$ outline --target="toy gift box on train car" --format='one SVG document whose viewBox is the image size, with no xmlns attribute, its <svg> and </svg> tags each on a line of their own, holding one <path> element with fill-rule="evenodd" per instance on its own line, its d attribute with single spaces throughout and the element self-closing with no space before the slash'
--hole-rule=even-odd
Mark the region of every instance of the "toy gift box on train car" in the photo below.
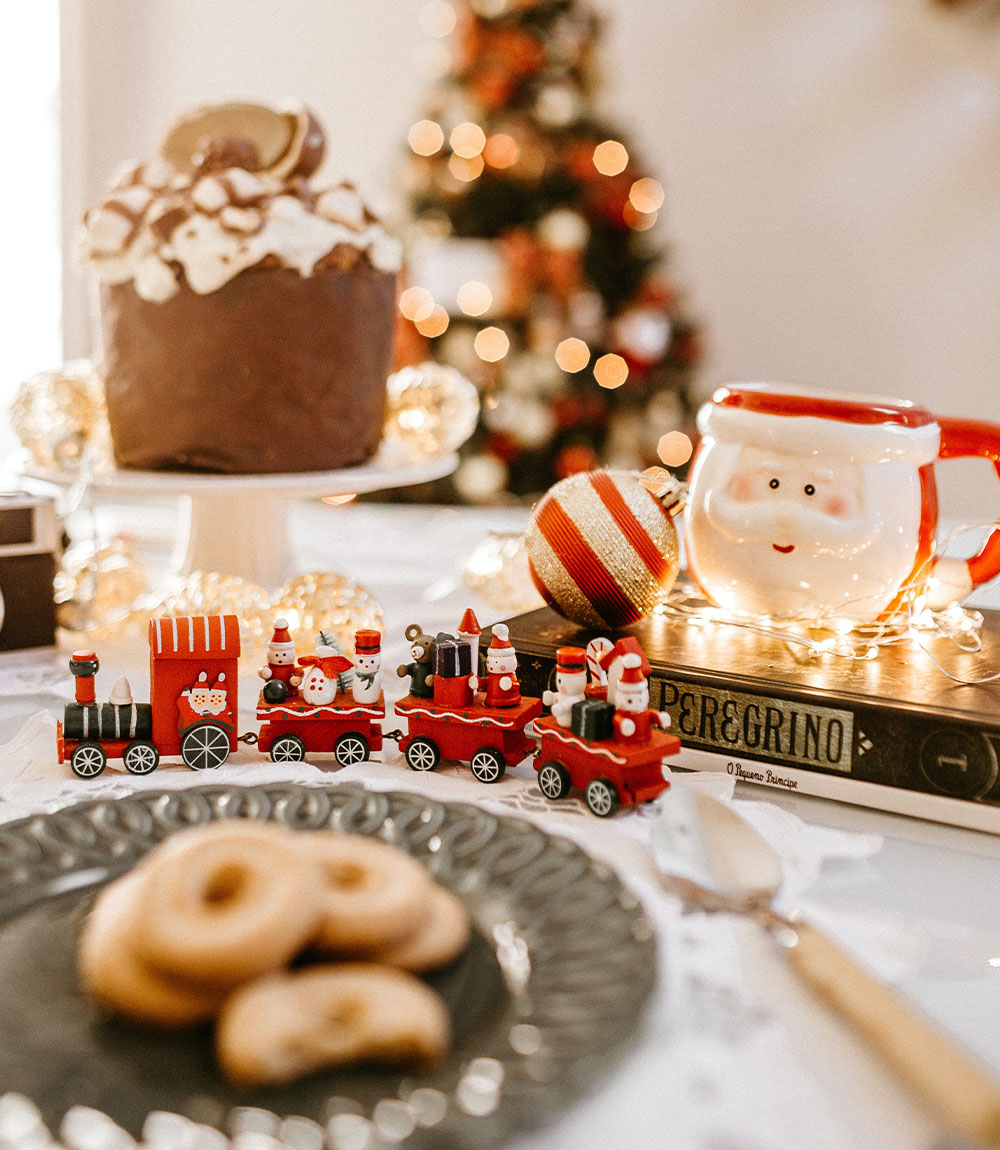
<svg viewBox="0 0 1000 1150">
<path fill-rule="evenodd" d="M 4 602 L 3 622 L 0 626 L 0 651 L 54 645 L 56 624 L 54 596 L 54 581 L 59 543 L 59 529 L 53 501 L 19 492 L 0 493 L 0 590 Z"/>
<path fill-rule="evenodd" d="M 192 766 L 219 766 L 237 746 L 236 726 L 238 669 L 240 650 L 239 620 L 235 615 L 163 618 L 151 620 L 149 626 L 151 696 L 153 710 L 153 738 L 162 756 L 179 755 L 185 747 L 185 760 Z M 198 761 L 192 762 L 191 752 L 195 744 L 204 745 L 204 754 L 194 756 Z"/>
</svg>

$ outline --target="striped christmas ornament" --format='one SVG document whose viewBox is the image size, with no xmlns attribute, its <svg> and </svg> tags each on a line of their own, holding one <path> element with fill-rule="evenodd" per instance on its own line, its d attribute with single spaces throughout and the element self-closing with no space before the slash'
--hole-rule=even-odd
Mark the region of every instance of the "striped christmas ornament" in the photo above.
<svg viewBox="0 0 1000 1150">
<path fill-rule="evenodd" d="M 565 617 L 581 625 L 619 629 L 647 616 L 668 594 L 679 570 L 678 541 L 671 510 L 641 482 L 639 474 L 622 470 L 604 470 L 574 474 L 554 485 L 537 504 L 525 540 L 532 580 L 548 604 Z"/>
</svg>

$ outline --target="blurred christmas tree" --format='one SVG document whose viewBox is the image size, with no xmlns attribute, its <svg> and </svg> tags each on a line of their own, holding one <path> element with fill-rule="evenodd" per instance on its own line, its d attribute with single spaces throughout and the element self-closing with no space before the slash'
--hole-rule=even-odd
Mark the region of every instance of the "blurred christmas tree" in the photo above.
<svg viewBox="0 0 1000 1150">
<path fill-rule="evenodd" d="M 483 397 L 482 422 L 453 481 L 459 497 L 472 502 L 538 494 L 560 477 L 596 466 L 684 465 L 690 452 L 691 380 L 699 355 L 699 336 L 663 266 L 663 253 L 651 236 L 665 197 L 661 184 L 643 172 L 623 134 L 601 119 L 594 105 L 594 58 L 601 22 L 583 0 L 430 0 L 421 19 L 430 34 L 450 38 L 449 63 L 429 96 L 426 116 L 409 131 L 407 190 L 413 223 L 409 237 L 409 285 L 400 298 L 399 363 L 433 359 L 455 366 L 475 381 Z"/>
</svg>

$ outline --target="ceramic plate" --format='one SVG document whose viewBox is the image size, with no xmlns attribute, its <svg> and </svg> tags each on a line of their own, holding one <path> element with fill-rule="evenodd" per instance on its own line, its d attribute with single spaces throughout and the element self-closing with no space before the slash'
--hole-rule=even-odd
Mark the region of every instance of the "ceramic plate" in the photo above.
<svg viewBox="0 0 1000 1150">
<path fill-rule="evenodd" d="M 229 1130 L 240 1106 L 305 1117 L 325 1125 L 338 1114 L 349 1113 L 355 1139 L 370 1122 L 370 1141 L 439 1149 L 493 1145 L 525 1127 L 546 1120 L 605 1071 L 635 1030 L 655 979 L 655 947 L 650 922 L 610 870 L 564 839 L 552 837 L 525 821 L 493 816 L 471 805 L 437 803 L 412 794 L 368 792 L 357 786 L 272 786 L 258 787 L 212 786 L 90 802 L 0 827 L 0 1092 L 15 1090 L 35 1100 L 53 1130 L 72 1103 L 95 1106 L 137 1136 L 149 1110 L 169 1110 Z M 396 1072 L 369 1069 L 318 1074 L 285 1088 L 242 1094 L 222 1081 L 212 1063 L 209 1031 L 157 1035 L 101 1016 L 81 997 L 75 973 L 73 948 L 80 925 L 99 887 L 124 871 L 161 839 L 182 828 L 226 817 L 266 818 L 296 829 L 330 828 L 386 838 L 420 858 L 470 909 L 476 930 L 467 954 L 432 978 L 452 1012 L 456 1043 L 445 1064 L 419 1080 Z"/>
</svg>

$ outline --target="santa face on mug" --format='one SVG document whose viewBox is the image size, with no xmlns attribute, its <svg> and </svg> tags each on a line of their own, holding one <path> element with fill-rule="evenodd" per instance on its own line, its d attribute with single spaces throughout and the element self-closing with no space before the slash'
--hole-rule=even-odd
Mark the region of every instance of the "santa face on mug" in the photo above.
<svg viewBox="0 0 1000 1150">
<path fill-rule="evenodd" d="M 759 395 L 749 388 L 749 400 L 729 406 L 716 400 L 701 411 L 698 422 L 704 437 L 692 476 L 687 512 L 687 546 L 692 570 L 710 600 L 727 609 L 755 614 L 872 620 L 887 608 L 929 556 L 933 543 L 934 487 L 929 465 L 938 455 L 940 431 L 931 416 L 903 405 L 897 422 L 866 421 L 874 405 L 831 399 L 774 396 L 771 406 L 754 407 Z M 780 408 L 782 398 L 791 405 L 791 415 Z"/>
</svg>

